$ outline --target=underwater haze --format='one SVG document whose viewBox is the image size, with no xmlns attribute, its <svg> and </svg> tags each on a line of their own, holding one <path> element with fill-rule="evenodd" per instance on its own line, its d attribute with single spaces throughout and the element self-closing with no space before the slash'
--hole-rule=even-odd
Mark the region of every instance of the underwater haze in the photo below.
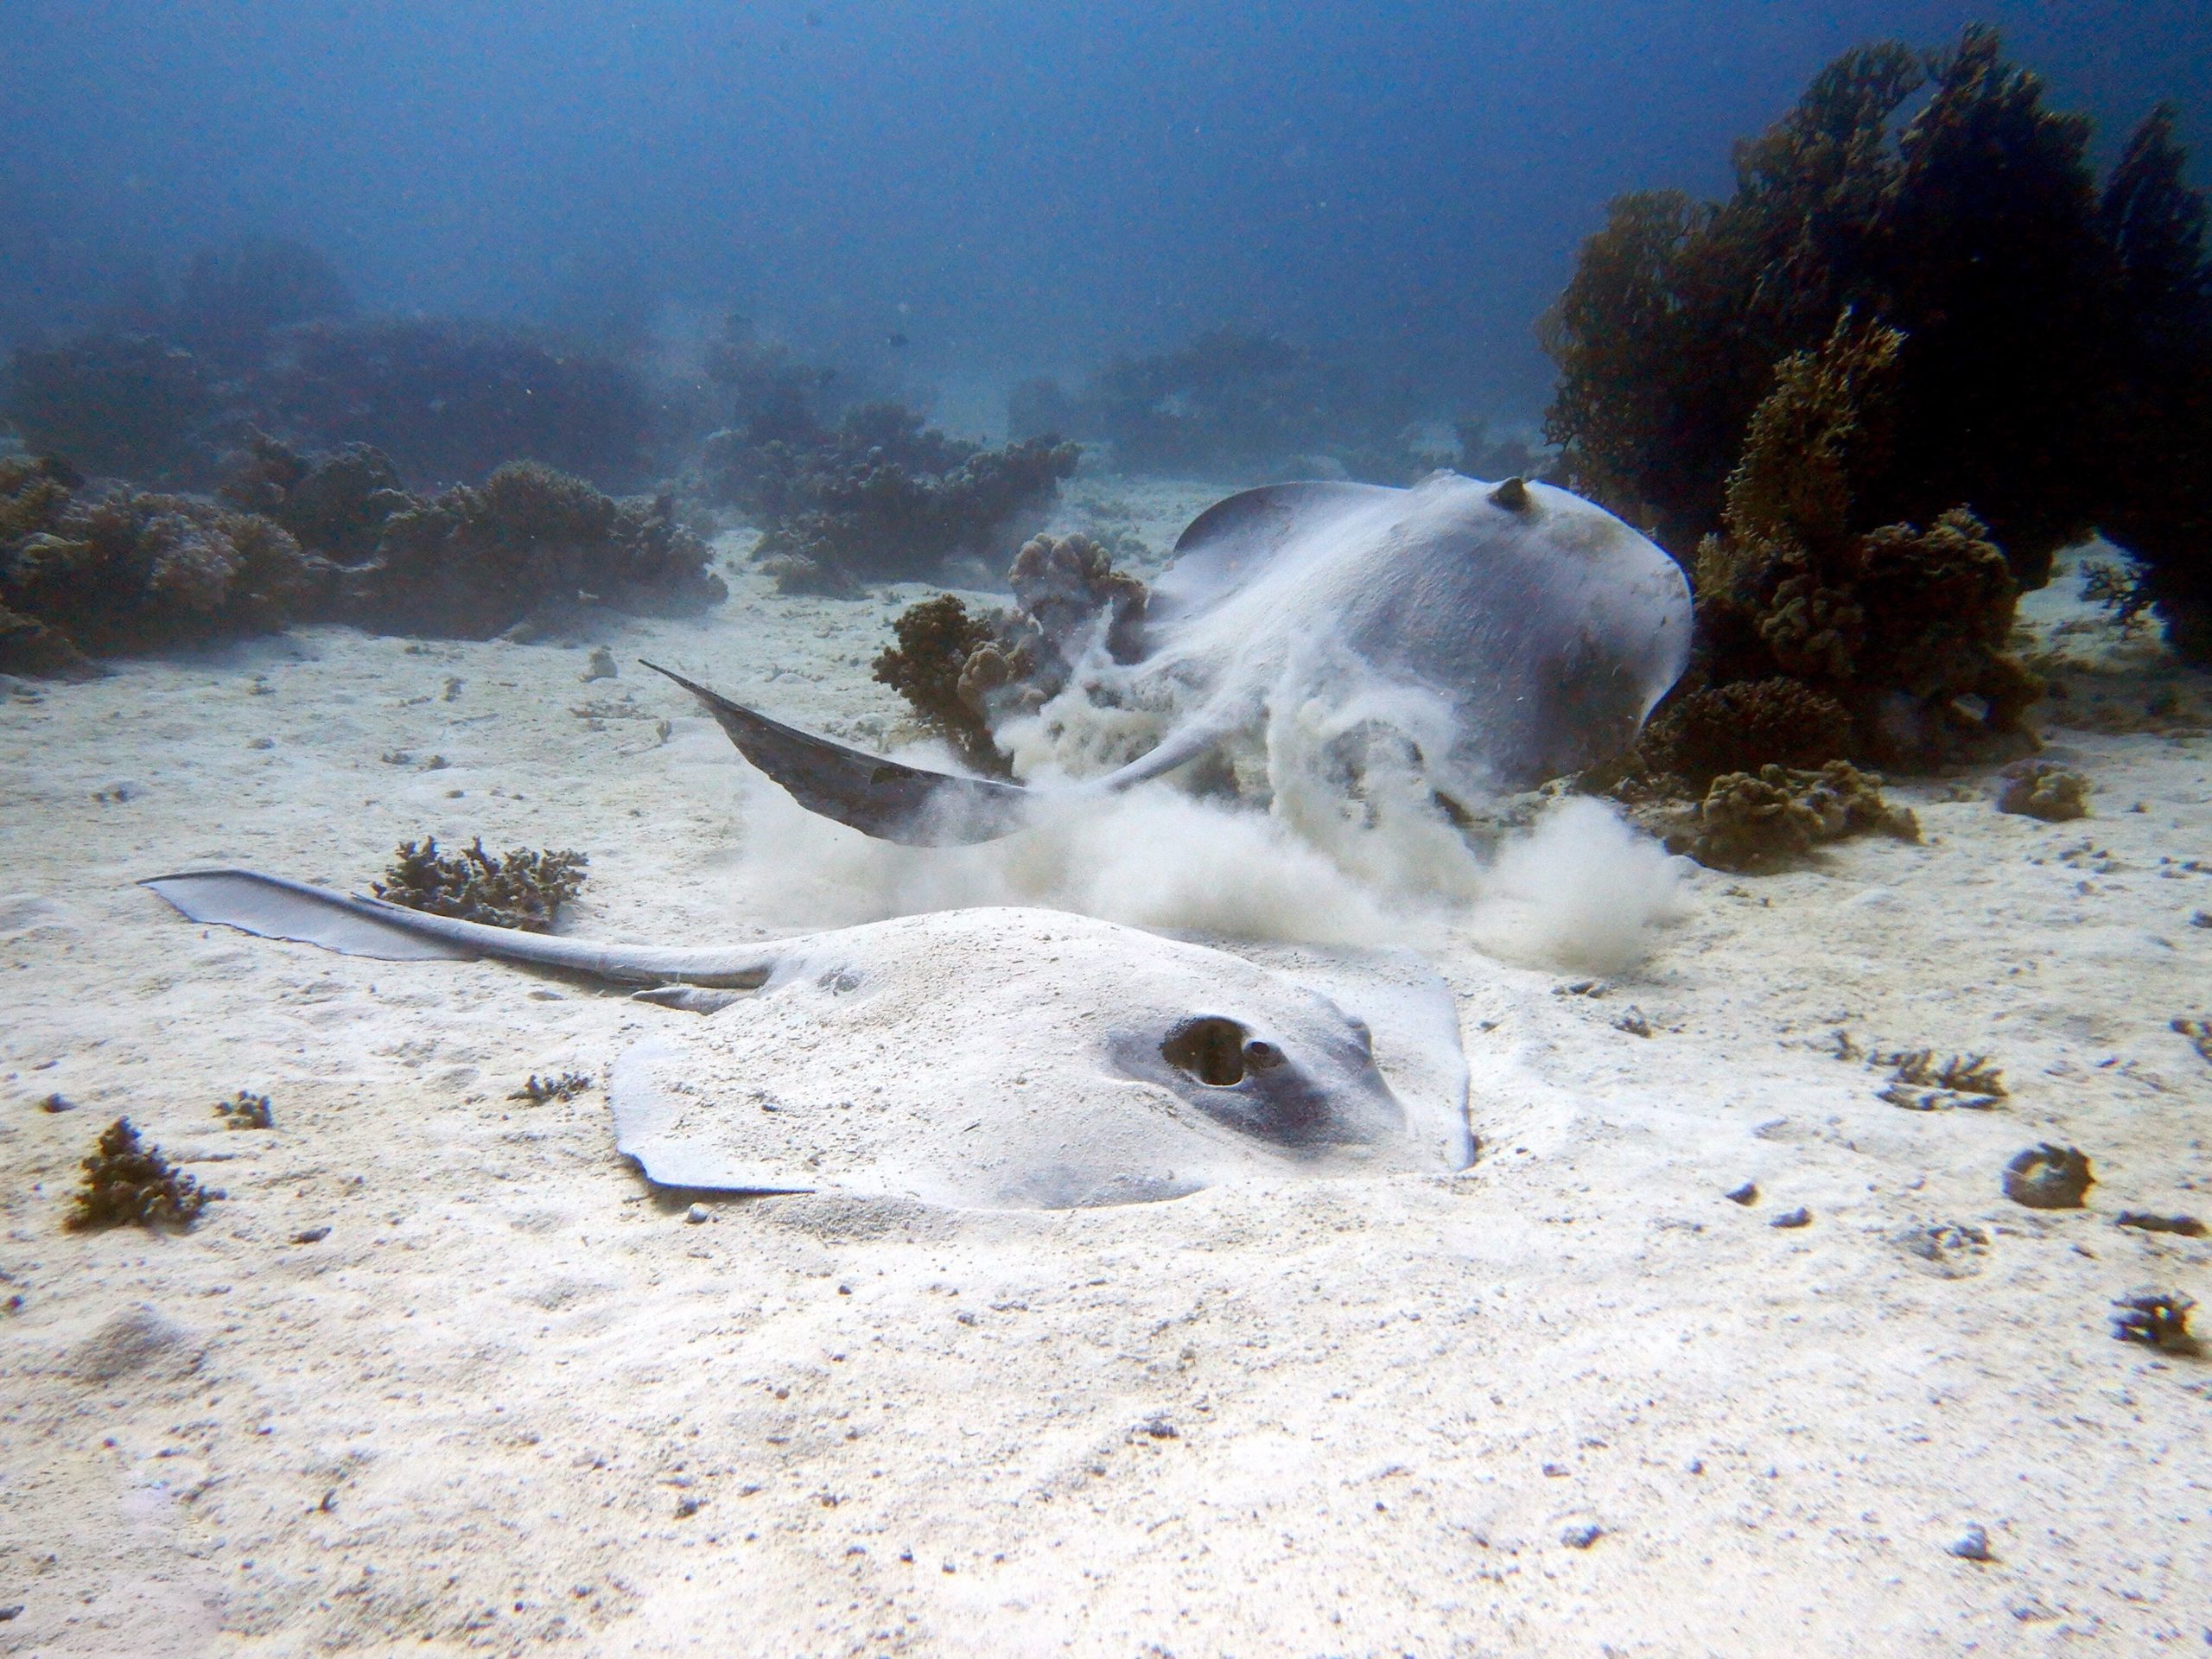
<svg viewBox="0 0 2212 1659">
<path fill-rule="evenodd" d="M 2178 102 L 2184 144 L 2211 137 L 2212 13 L 2194 0 L 2133 3 L 1505 3 L 888 4 L 805 0 L 738 7 L 651 0 L 580 8 L 473 0 L 245 4 L 202 0 L 33 0 L 10 8 L 0 99 L 0 344 L 84 325 L 179 270 L 196 247 L 278 236 L 324 251 L 368 308 L 537 321 L 599 337 L 642 334 L 680 315 L 744 312 L 773 338 L 938 397 L 938 416 L 962 430 L 996 425 L 1000 387 L 1027 374 L 1079 375 L 1115 353 L 1160 350 L 1224 322 L 1270 329 L 1405 378 L 1434 402 L 1529 418 L 1541 411 L 1552 376 L 1530 330 L 1615 193 L 1662 184 L 1724 193 L 1730 142 L 1776 119 L 1818 66 L 1855 42 L 1885 36 L 1940 47 L 1978 18 L 2002 27 L 2010 54 L 2046 76 L 2054 104 L 2096 117 L 2102 155 L 2161 97 Z"/>
</svg>

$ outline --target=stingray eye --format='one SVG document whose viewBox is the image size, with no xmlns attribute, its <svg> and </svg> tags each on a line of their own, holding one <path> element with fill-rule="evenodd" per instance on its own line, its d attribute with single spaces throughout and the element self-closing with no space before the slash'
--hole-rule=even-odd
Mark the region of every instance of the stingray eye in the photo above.
<svg viewBox="0 0 2212 1659">
<path fill-rule="evenodd" d="M 1243 1058 L 1247 1067 L 1253 1071 L 1268 1071 L 1285 1064 L 1286 1057 L 1279 1047 L 1262 1039 L 1254 1039 L 1245 1043 L 1243 1049 Z"/>
<path fill-rule="evenodd" d="M 1244 1079 L 1249 1050 L 1245 1045 L 1245 1029 L 1235 1020 L 1216 1016 L 1204 1016 L 1184 1022 L 1170 1033 L 1161 1046 L 1160 1054 L 1170 1064 L 1206 1084 L 1217 1087 L 1232 1086 Z"/>
</svg>

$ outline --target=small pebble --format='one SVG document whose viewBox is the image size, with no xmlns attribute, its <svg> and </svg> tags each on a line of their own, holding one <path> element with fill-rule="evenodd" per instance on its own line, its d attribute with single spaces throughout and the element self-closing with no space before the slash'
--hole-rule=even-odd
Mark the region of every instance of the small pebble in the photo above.
<svg viewBox="0 0 2212 1659">
<path fill-rule="evenodd" d="M 1988 1561 L 1993 1559 L 1990 1552 L 1986 1533 L 1979 1523 L 1968 1525 L 1959 1538 L 1948 1546 L 1948 1553 L 1960 1559 L 1975 1561 Z"/>
<path fill-rule="evenodd" d="M 332 1230 L 327 1224 L 302 1230 L 292 1236 L 291 1242 L 296 1244 L 309 1244 L 320 1242 L 329 1235 Z"/>
<path fill-rule="evenodd" d="M 1808 1210 L 1800 1207 L 1784 1212 L 1773 1217 L 1770 1224 L 1771 1227 L 1778 1229 L 1795 1229 L 1802 1228 L 1808 1225 L 1812 1218 Z"/>
<path fill-rule="evenodd" d="M 677 1518 L 687 1518 L 696 1514 L 702 1508 L 703 1500 L 693 1496 L 687 1495 L 679 1498 L 676 1503 L 675 1512 Z"/>
<path fill-rule="evenodd" d="M 58 1093 L 52 1093 L 46 1096 L 39 1103 L 40 1109 L 48 1114 L 60 1114 L 76 1109 L 75 1103 Z"/>
<path fill-rule="evenodd" d="M 688 1224 L 698 1224 L 707 1222 L 710 1217 L 710 1212 L 707 1206 L 701 1203 L 693 1203 L 687 1211 L 684 1218 Z"/>
<path fill-rule="evenodd" d="M 587 669 L 582 677 L 585 683 L 619 677 L 619 669 L 610 649 L 603 645 L 593 649 Z"/>
<path fill-rule="evenodd" d="M 1562 1544 L 1573 1548 L 1587 1550 L 1602 1535 L 1603 1529 L 1593 1523 L 1567 1526 L 1560 1535 Z"/>
<path fill-rule="evenodd" d="M 1754 1182 L 1747 1180 L 1723 1194 L 1727 1199 L 1740 1205 L 1749 1206 L 1756 1204 L 1759 1196 L 1758 1189 Z"/>
</svg>

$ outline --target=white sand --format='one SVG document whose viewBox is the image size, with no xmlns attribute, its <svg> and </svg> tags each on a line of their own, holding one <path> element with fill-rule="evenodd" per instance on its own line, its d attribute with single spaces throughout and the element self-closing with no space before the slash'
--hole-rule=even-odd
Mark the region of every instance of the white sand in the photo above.
<svg viewBox="0 0 2212 1659">
<path fill-rule="evenodd" d="M 908 589 L 871 601 L 775 600 L 749 575 L 710 619 L 613 626 L 622 677 L 582 685 L 583 649 L 402 642 L 325 629 L 0 702 L 0 1649 L 48 1655 L 576 1650 L 600 1654 L 1907 1654 L 2200 1651 L 2212 1622 L 2212 1361 L 2164 1357 L 2107 1335 L 2108 1300 L 2147 1281 L 2212 1300 L 2212 1244 L 2115 1228 L 2120 1208 L 2212 1214 L 2212 1069 L 2168 1023 L 2211 1008 L 2212 768 L 2206 685 L 2081 620 L 2063 588 L 2028 607 L 2044 639 L 2082 658 L 2048 753 L 2096 780 L 2096 817 L 2056 827 L 1994 813 L 1986 775 L 1906 788 L 1928 843 L 1852 842 L 1809 871 L 1758 880 L 1700 873 L 1653 959 L 1600 983 L 1481 957 L 1465 915 L 1426 943 L 1459 993 L 1484 1156 L 1466 1174 L 1216 1189 L 1173 1205 L 984 1217 L 801 1198 L 722 1202 L 697 1226 L 618 1160 L 601 1096 L 535 1107 L 505 1098 L 531 1072 L 604 1070 L 635 1037 L 688 1017 L 491 965 L 370 963 L 184 925 L 134 880 L 204 860 L 357 886 L 417 834 L 588 850 L 593 878 L 569 930 L 700 943 L 853 918 L 824 860 L 675 690 L 627 664 L 645 653 L 818 729 L 866 741 L 900 723 L 866 668 Z M 186 1236 L 61 1230 L 77 1160 L 118 1113 L 229 1195 Z M 1993 1053 L 2012 1092 L 1996 1112 L 1913 1115 L 1876 1099 L 1882 1074 L 1833 1057 L 1837 1027 L 1863 1044 Z M 1999 1194 L 2004 1159 L 2043 1138 L 2085 1148 L 2099 1175 L 2086 1212 L 2032 1213 Z M 1155 549 L 1202 492 L 1113 485 Z M 272 1096 L 272 1133 L 225 1133 L 210 1106 L 243 1086 Z M 1933 1223 L 1980 1230 L 1987 1244 L 1924 1260 L 1896 1241 Z M 1986 1529 L 1992 1562 L 1947 1553 L 1969 1523 Z"/>
</svg>

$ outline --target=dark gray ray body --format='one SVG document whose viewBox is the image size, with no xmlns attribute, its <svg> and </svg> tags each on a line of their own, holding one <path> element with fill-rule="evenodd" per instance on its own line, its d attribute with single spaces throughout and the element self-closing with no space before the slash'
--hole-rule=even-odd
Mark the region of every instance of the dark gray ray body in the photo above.
<svg viewBox="0 0 2212 1659">
<path fill-rule="evenodd" d="M 1348 697 L 1376 686 L 1426 697 L 1438 714 L 1414 740 L 1434 781 L 1452 790 L 1518 789 L 1604 759 L 1625 747 L 1688 663 L 1691 605 L 1686 579 L 1666 553 L 1611 513 L 1566 492 L 1513 479 L 1495 486 L 1444 473 L 1409 489 L 1324 481 L 1271 486 L 1231 496 L 1200 514 L 1178 541 L 1175 562 L 1154 586 L 1142 657 L 1124 676 L 1134 693 L 1171 691 L 1181 708 L 1155 749 L 1118 770 L 1052 794 L 1055 799 L 1112 792 L 1171 771 L 1261 721 L 1273 698 Z M 937 774 L 866 754 L 777 723 L 671 673 L 702 701 L 750 760 L 810 810 L 880 838 L 928 846 L 988 840 L 1018 830 L 1036 792 L 1003 783 Z"/>
<path fill-rule="evenodd" d="M 1472 1154 L 1465 1122 L 1465 1075 L 1449 991 L 1427 969 L 1351 977 L 1366 1020 L 1302 980 L 1221 951 L 1064 912 L 1019 909 L 948 912 L 721 950 L 605 944 L 492 928 L 239 869 L 156 876 L 143 883 L 188 918 L 385 960 L 494 958 L 656 988 L 649 997 L 708 1015 L 692 1038 L 658 1037 L 618 1065 L 608 1088 L 620 1148 L 661 1185 L 754 1192 L 843 1189 L 982 1207 L 1058 1207 L 1164 1198 L 1236 1176 L 1463 1166 Z M 1412 1088 L 1402 1102 L 1377 1065 L 1374 1032 L 1402 1050 L 1395 1058 Z"/>
</svg>

